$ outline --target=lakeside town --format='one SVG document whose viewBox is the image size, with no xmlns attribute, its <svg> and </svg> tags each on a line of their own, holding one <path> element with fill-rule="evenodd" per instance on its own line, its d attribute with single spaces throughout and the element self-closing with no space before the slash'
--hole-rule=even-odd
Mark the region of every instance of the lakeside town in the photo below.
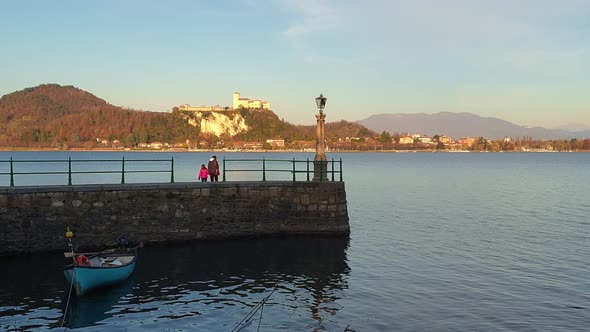
<svg viewBox="0 0 590 332">
<path fill-rule="evenodd" d="M 416 134 L 391 134 L 384 132 L 378 137 L 345 137 L 326 141 L 326 152 L 364 152 L 379 151 L 402 152 L 417 151 L 432 152 L 507 152 L 511 151 L 528 152 L 557 152 L 590 151 L 590 139 L 579 140 L 575 139 L 565 140 L 535 140 L 530 137 L 524 137 L 515 139 L 507 138 L 494 140 L 481 137 L 462 137 L 455 140 L 448 136 L 442 135 L 429 136 Z M 136 147 L 129 147 L 118 140 L 111 141 L 107 139 L 97 140 L 97 146 L 91 149 L 102 150 L 134 150 L 163 151 L 167 150 L 180 151 L 199 151 L 258 152 L 262 151 L 289 152 L 315 152 L 315 141 L 269 138 L 263 141 L 242 141 L 204 140 L 197 142 L 170 143 L 166 142 L 139 143 Z M 71 150 L 80 150 L 75 148 Z"/>
</svg>

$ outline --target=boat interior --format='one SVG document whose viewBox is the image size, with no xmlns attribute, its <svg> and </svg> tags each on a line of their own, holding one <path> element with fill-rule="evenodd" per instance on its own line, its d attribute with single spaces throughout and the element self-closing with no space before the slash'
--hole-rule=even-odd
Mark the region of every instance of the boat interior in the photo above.
<svg viewBox="0 0 590 332">
<path fill-rule="evenodd" d="M 99 255 L 94 257 L 89 258 L 90 266 L 95 266 L 106 267 L 113 266 L 111 267 L 118 266 L 128 264 L 134 259 L 133 255 L 110 256 Z"/>
</svg>

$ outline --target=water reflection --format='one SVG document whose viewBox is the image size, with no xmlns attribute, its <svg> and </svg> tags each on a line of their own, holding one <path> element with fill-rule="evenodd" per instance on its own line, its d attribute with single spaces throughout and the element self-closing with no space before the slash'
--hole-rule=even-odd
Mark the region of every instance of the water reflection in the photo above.
<svg viewBox="0 0 590 332">
<path fill-rule="evenodd" d="M 142 250 L 134 275 L 126 282 L 114 288 L 73 300 L 68 311 L 66 327 L 87 329 L 122 328 L 231 330 L 256 304 L 276 287 L 276 291 L 265 306 L 261 329 L 294 329 L 324 328 L 330 325 L 340 308 L 337 303 L 347 285 L 348 268 L 346 254 L 349 238 L 300 238 L 287 238 L 210 241 L 162 247 L 149 247 Z M 1 259 L 0 264 L 8 267 L 9 274 L 2 273 L 0 288 L 0 329 L 27 329 L 59 327 L 67 295 L 67 287 L 62 275 L 63 257 L 55 254 Z"/>
<path fill-rule="evenodd" d="M 13 257 L 0 257 L 0 264 L 2 268 L 0 275 L 0 330 L 9 330 L 32 329 L 53 324 L 61 317 L 61 300 L 65 282 L 61 273 L 64 263 L 64 258 L 54 254 L 50 255 L 21 256 Z"/>
<path fill-rule="evenodd" d="M 129 278 L 123 282 L 106 290 L 100 290 L 83 297 L 77 297 L 73 296 L 70 301 L 66 315 L 65 326 L 72 328 L 84 327 L 94 325 L 112 316 L 111 312 L 113 308 L 120 304 L 127 303 L 126 299 L 133 296 L 133 278 Z M 65 298 L 64 303 L 68 300 Z"/>
</svg>

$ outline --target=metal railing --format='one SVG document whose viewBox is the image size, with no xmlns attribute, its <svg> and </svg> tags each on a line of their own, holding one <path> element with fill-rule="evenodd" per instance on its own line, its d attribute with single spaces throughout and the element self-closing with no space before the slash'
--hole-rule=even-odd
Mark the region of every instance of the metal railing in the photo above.
<svg viewBox="0 0 590 332">
<path fill-rule="evenodd" d="M 125 159 L 125 156 L 120 159 L 103 159 L 99 160 L 81 159 L 73 159 L 69 156 L 67 160 L 14 160 L 11 156 L 9 160 L 0 160 L 0 164 L 5 163 L 9 163 L 9 172 L 0 172 L 0 176 L 8 175 L 10 179 L 9 187 L 15 186 L 15 176 L 32 175 L 68 175 L 67 185 L 72 185 L 72 175 L 83 174 L 121 174 L 121 184 L 125 184 L 125 175 L 135 173 L 170 173 L 170 183 L 174 183 L 174 158 L 168 159 Z M 15 171 L 15 166 L 22 163 L 34 164 L 49 163 L 57 164 L 62 163 L 67 164 L 67 170 L 49 171 Z M 71 165 L 78 163 L 106 163 L 109 162 L 120 162 L 120 170 L 97 170 L 91 171 L 85 170 L 81 171 L 73 170 Z M 137 162 L 163 162 L 170 163 L 170 169 L 160 170 L 157 169 L 141 170 L 136 169 L 132 170 L 126 169 L 126 165 Z"/>
<path fill-rule="evenodd" d="M 227 181 L 227 173 L 236 172 L 257 172 L 261 174 L 261 180 L 266 182 L 268 173 L 291 173 L 291 178 L 293 182 L 297 182 L 297 174 L 305 174 L 305 180 L 309 181 L 313 180 L 318 181 L 336 181 L 336 175 L 341 183 L 343 181 L 342 164 L 342 159 L 336 160 L 330 160 L 322 161 L 324 167 L 318 167 L 320 170 L 314 170 L 314 160 L 309 160 L 309 157 L 305 160 L 271 159 L 227 159 L 223 158 L 223 164 L 222 181 Z M 260 168 L 251 168 L 239 169 L 231 168 L 231 163 L 258 163 Z M 275 168 L 277 164 L 282 165 L 291 164 L 290 168 Z"/>
</svg>

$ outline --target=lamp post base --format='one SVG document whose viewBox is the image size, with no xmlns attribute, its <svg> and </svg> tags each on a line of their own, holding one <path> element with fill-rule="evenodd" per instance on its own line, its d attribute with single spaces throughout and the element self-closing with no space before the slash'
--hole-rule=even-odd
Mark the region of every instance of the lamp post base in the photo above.
<svg viewBox="0 0 590 332">
<path fill-rule="evenodd" d="M 314 174 L 313 181 L 329 181 L 328 176 L 328 169 L 327 164 L 328 164 L 327 160 L 324 160 L 320 159 L 318 160 L 314 160 Z"/>
</svg>

